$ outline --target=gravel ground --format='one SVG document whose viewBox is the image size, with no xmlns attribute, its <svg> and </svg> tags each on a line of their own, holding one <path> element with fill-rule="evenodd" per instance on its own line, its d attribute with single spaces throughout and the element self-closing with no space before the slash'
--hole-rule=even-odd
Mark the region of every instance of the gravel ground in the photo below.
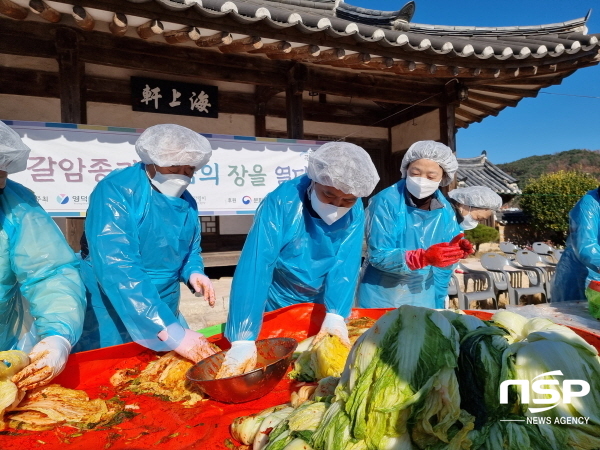
<svg viewBox="0 0 600 450">
<path fill-rule="evenodd" d="M 206 327 L 226 322 L 229 306 L 229 296 L 232 279 L 230 276 L 212 280 L 215 290 L 216 298 L 216 304 L 212 309 L 202 297 L 197 297 L 191 293 L 185 284 L 181 283 L 181 294 L 180 311 L 186 319 L 191 330 L 199 330 Z"/>
</svg>

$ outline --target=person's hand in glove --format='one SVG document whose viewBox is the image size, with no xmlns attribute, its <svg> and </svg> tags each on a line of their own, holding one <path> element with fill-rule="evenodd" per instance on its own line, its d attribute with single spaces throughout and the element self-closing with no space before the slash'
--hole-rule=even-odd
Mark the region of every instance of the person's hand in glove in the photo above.
<svg viewBox="0 0 600 450">
<path fill-rule="evenodd" d="M 224 360 L 215 378 L 216 379 L 225 378 L 240 375 L 255 369 L 257 361 L 257 350 L 255 341 L 245 340 L 233 341 L 231 348 L 227 352 Z"/>
<path fill-rule="evenodd" d="M 459 246 L 459 242 L 465 235 L 461 233 L 455 237 L 448 243 L 443 243 L 435 244 L 426 249 L 422 249 L 407 251 L 405 257 L 408 266 L 410 270 L 415 270 L 420 269 L 429 265 L 437 267 L 446 267 L 456 263 L 463 257 L 464 252 Z"/>
<path fill-rule="evenodd" d="M 463 250 L 463 257 L 461 258 L 465 258 L 472 254 L 476 253 L 475 252 L 475 251 L 472 244 L 469 240 L 462 238 L 458 243 L 460 249 Z"/>
<path fill-rule="evenodd" d="M 215 346 L 209 342 L 205 336 L 188 328 L 184 328 L 178 324 L 172 324 L 158 334 L 158 338 L 164 342 L 170 348 L 180 355 L 196 363 L 216 353 Z"/>
<path fill-rule="evenodd" d="M 198 273 L 192 273 L 189 279 L 189 283 L 196 292 L 202 293 L 204 297 L 212 308 L 215 304 L 215 293 L 214 288 L 211 281 L 206 275 Z"/>
<path fill-rule="evenodd" d="M 351 344 L 349 339 L 347 326 L 343 317 L 337 314 L 331 313 L 326 313 L 325 318 L 322 324 L 319 332 L 315 337 L 311 345 L 313 347 L 320 341 L 328 335 L 338 336 L 343 344 L 350 348 Z"/>
<path fill-rule="evenodd" d="M 30 390 L 47 384 L 54 378 L 62 372 L 66 365 L 71 348 L 70 342 L 62 336 L 54 335 L 45 338 L 35 345 L 29 354 L 30 364 L 13 376 L 12 380 L 20 390 Z"/>
</svg>

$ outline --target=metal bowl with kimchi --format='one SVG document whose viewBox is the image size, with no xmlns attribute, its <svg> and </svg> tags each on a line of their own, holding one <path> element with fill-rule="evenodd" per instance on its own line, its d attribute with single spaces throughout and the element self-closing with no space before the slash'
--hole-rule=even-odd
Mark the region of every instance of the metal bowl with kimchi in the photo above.
<svg viewBox="0 0 600 450">
<path fill-rule="evenodd" d="M 199 362 L 188 370 L 186 376 L 188 380 L 196 385 L 200 390 L 213 399 L 225 403 L 242 403 L 260 398 L 272 391 L 286 373 L 297 345 L 297 340 L 290 338 L 272 338 L 256 341 L 257 351 L 257 364 L 255 369 L 244 374 L 226 378 L 215 379 L 225 357 L 226 351 L 219 352 Z"/>
</svg>

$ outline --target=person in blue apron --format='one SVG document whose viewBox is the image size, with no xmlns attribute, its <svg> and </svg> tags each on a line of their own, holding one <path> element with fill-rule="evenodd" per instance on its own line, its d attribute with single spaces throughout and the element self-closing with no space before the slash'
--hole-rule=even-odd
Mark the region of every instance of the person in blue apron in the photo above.
<svg viewBox="0 0 600 450">
<path fill-rule="evenodd" d="M 323 145 L 309 155 L 307 174 L 284 183 L 266 196 L 257 211 L 234 275 L 230 299 L 230 306 L 225 335 L 232 344 L 218 377 L 233 376 L 254 368 L 256 361 L 256 340 L 262 325 L 263 313 L 298 303 L 316 303 L 325 305 L 326 315 L 316 341 L 328 333 L 339 337 L 349 345 L 348 332 L 344 319 L 350 312 L 358 278 L 364 232 L 364 213 L 361 198 L 370 195 L 380 178 L 368 154 L 361 147 L 345 142 L 331 142 Z"/>
<path fill-rule="evenodd" d="M 474 229 L 482 222 L 486 220 L 497 210 L 502 206 L 502 198 L 491 189 L 484 186 L 471 186 L 451 190 L 448 194 L 449 201 L 455 211 L 457 220 L 461 229 L 465 231 Z M 460 241 L 464 254 L 464 258 L 476 252 L 468 238 Z M 450 300 L 447 291 L 447 287 L 442 286 L 441 283 L 436 283 L 436 287 L 439 291 L 436 296 L 445 296 L 444 307 L 448 309 Z M 445 273 L 444 269 L 433 268 L 435 276 L 445 277 Z"/>
<path fill-rule="evenodd" d="M 598 188 L 586 193 L 577 203 L 569 213 L 569 233 L 564 251 L 558 263 L 551 287 L 552 293 L 552 302 L 586 300 L 586 289 L 591 281 L 600 281 L 600 193 Z"/>
<path fill-rule="evenodd" d="M 501 208 L 502 204 L 502 198 L 491 189 L 484 186 L 471 186 L 451 190 L 448 194 L 451 203 L 456 213 L 457 220 L 462 230 L 471 230 L 475 228 L 482 222 L 490 218 L 493 213 Z"/>
<path fill-rule="evenodd" d="M 14 376 L 13 380 L 21 390 L 27 390 L 47 384 L 64 369 L 71 349 L 81 335 L 85 308 L 85 292 L 78 268 L 78 261 L 57 225 L 38 203 L 34 193 L 22 185 L 7 178 L 8 174 L 13 174 L 25 170 L 30 149 L 23 143 L 19 134 L 0 121 L 0 351 L 21 350 L 29 354 L 30 364 Z"/>
<path fill-rule="evenodd" d="M 181 355 L 196 362 L 214 353 L 204 336 L 190 329 L 179 310 L 180 296 L 180 282 L 189 283 L 196 291 L 201 292 L 210 304 L 214 304 L 214 292 L 211 282 L 204 274 L 204 267 L 200 252 L 200 231 L 196 201 L 186 189 L 194 173 L 209 161 L 212 151 L 208 140 L 196 132 L 178 125 L 164 124 L 145 129 L 136 142 L 135 147 L 141 162 L 130 167 L 113 171 L 97 184 L 90 197 L 81 255 L 81 274 L 86 286 L 88 303 L 83 334 L 74 351 L 90 350 L 134 341 L 155 351 L 174 350 Z"/>
<path fill-rule="evenodd" d="M 364 308 L 383 308 L 398 307 L 404 304 L 434 308 L 443 308 L 453 265 L 463 257 L 465 243 L 454 210 L 438 187 L 450 184 L 458 167 L 457 160 L 449 147 L 434 141 L 418 141 L 409 148 L 401 163 L 402 179 L 376 195 L 370 200 L 366 215 L 367 251 L 357 298 L 358 306 Z"/>
</svg>

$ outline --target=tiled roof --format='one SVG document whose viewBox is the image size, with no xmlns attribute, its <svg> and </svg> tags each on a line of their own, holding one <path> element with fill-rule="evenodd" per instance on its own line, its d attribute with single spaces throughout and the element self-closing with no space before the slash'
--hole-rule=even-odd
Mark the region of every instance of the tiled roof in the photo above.
<svg viewBox="0 0 600 450">
<path fill-rule="evenodd" d="M 507 27 L 469 27 L 419 24 L 411 22 L 416 5 L 411 1 L 398 11 L 383 11 L 357 7 L 339 0 L 55 0 L 47 3 L 62 14 L 76 16 L 76 8 L 92 17 L 92 30 L 94 21 L 109 22 L 113 34 L 123 36 L 127 31 L 127 19 L 137 30 L 140 38 L 160 42 L 162 34 L 169 45 L 190 45 L 189 40 L 195 40 L 198 46 L 227 53 L 243 53 L 247 56 L 277 60 L 294 60 L 313 67 L 355 72 L 357 77 L 381 76 L 387 82 L 426 84 L 441 93 L 445 84 L 455 79 L 468 89 L 468 99 L 462 98 L 455 110 L 456 127 L 466 127 L 491 115 L 496 115 L 507 106 L 515 107 L 523 97 L 535 97 L 541 88 L 557 84 L 580 68 L 600 63 L 600 34 L 587 34 L 586 22 L 589 16 L 556 24 Z M 32 4 L 44 4 L 44 0 L 9 0 L 23 8 L 25 18 L 33 9 Z M 138 26 L 149 21 L 155 25 L 142 36 Z M 170 33 L 179 32 L 189 35 L 173 37 Z M 407 101 L 408 106 L 417 102 Z"/>
<path fill-rule="evenodd" d="M 193 9 L 204 16 L 217 17 L 228 16 L 243 23 L 263 22 L 276 29 L 294 27 L 307 34 L 324 33 L 335 38 L 353 37 L 357 42 L 374 43 L 383 48 L 420 52 L 426 55 L 444 55 L 472 60 L 518 60 L 531 59 L 538 65 L 541 58 L 555 58 L 565 53 L 572 54 L 600 48 L 598 36 L 584 34 L 586 21 L 588 16 L 557 24 L 517 27 L 475 27 L 443 26 L 412 23 L 401 18 L 411 18 L 412 14 L 402 13 L 403 10 L 392 12 L 354 7 L 343 2 L 326 0 L 316 1 L 300 0 L 127 0 L 134 3 L 156 2 L 168 9 L 182 11 Z"/>
<path fill-rule="evenodd" d="M 514 195 L 521 194 L 521 191 L 517 185 L 517 180 L 501 170 L 487 159 L 485 150 L 480 156 L 473 158 L 457 158 L 459 167 L 457 173 L 457 178 L 459 183 L 459 187 L 478 186 L 487 186 L 497 193 L 502 194 Z"/>
</svg>

